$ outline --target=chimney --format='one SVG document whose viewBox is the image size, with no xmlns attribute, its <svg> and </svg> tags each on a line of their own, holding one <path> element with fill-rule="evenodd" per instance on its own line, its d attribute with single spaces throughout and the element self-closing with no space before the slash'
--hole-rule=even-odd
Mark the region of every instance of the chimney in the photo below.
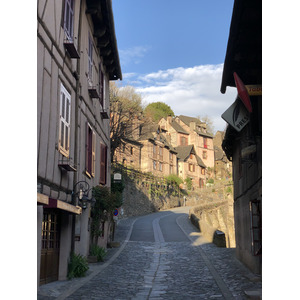
<svg viewBox="0 0 300 300">
<path fill-rule="evenodd" d="M 169 115 L 167 117 L 167 122 L 170 123 L 171 123 L 172 119 L 172 117 L 173 116 Z"/>
<path fill-rule="evenodd" d="M 192 121 L 194 122 L 190 122 L 190 127 L 192 130 L 196 130 L 196 122 Z"/>
</svg>

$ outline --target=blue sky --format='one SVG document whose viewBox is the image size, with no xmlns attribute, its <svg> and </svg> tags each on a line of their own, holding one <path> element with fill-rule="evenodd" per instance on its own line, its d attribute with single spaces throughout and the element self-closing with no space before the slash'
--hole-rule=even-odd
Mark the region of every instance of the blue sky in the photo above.
<svg viewBox="0 0 300 300">
<path fill-rule="evenodd" d="M 216 130 L 223 130 L 227 124 L 221 119 L 221 114 L 228 108 L 235 99 L 236 93 L 235 89 L 229 89 L 225 95 L 220 93 L 221 79 L 229 32 L 234 0 L 151 0 L 112 0 L 116 34 L 123 77 L 122 85 L 131 85 L 142 95 L 144 104 L 160 101 L 167 103 L 173 110 L 176 115 L 182 114 L 195 117 L 207 115 L 212 119 Z"/>
</svg>

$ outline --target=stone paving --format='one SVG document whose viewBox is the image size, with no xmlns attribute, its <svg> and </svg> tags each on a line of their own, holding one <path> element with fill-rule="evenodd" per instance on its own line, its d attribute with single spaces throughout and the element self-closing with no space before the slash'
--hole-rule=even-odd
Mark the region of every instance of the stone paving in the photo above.
<svg viewBox="0 0 300 300">
<path fill-rule="evenodd" d="M 114 240 L 121 242 L 121 248 L 109 249 L 108 254 L 104 263 L 90 264 L 89 273 L 85 279 L 76 279 L 69 281 L 51 283 L 40 287 L 38 293 L 38 300 L 63 299 L 73 300 L 104 299 L 124 300 L 163 299 L 248 299 L 243 291 L 261 289 L 261 282 L 259 277 L 254 275 L 239 262 L 234 256 L 234 249 L 218 248 L 213 244 L 207 243 L 201 235 L 190 222 L 186 214 L 178 214 L 177 223 L 189 238 L 191 242 L 153 242 L 127 241 L 128 234 L 136 218 L 130 218 L 119 222 Z M 103 267 L 106 262 L 107 266 Z"/>
</svg>

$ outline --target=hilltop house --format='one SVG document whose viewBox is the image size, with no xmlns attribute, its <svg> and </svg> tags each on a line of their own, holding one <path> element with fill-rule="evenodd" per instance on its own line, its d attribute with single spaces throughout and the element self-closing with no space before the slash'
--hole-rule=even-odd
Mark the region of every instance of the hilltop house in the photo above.
<svg viewBox="0 0 300 300">
<path fill-rule="evenodd" d="M 143 172 L 151 172 L 154 176 L 163 177 L 172 174 L 177 174 L 177 163 L 176 150 L 168 142 L 164 134 L 158 125 L 153 123 L 141 127 L 137 126 L 138 130 L 132 130 L 132 132 L 125 140 L 126 143 L 116 149 L 115 156 L 115 162 L 119 162 L 128 167 L 132 167 Z"/>
<path fill-rule="evenodd" d="M 37 7 L 37 136 L 37 273 L 38 285 L 57 280 L 65 280 L 71 251 L 84 256 L 89 255 L 92 194 L 91 188 L 98 185 L 110 187 L 110 156 L 109 93 L 109 81 L 122 78 L 115 33 L 111 0 L 84 0 L 44 1 L 38 0 Z M 109 239 L 112 224 L 110 220 L 101 220 L 101 235 L 98 240 L 98 245 L 105 247 Z"/>
<path fill-rule="evenodd" d="M 177 151 L 178 163 L 178 174 L 182 179 L 190 178 L 192 182 L 192 186 L 195 187 L 203 188 L 206 180 L 206 167 L 201 159 L 196 153 L 195 149 L 193 145 L 189 145 L 185 146 L 179 146 L 174 149 Z"/>
<path fill-rule="evenodd" d="M 207 132 L 206 127 L 206 123 L 199 120 L 199 119 L 191 117 L 181 115 L 176 117 L 175 116 L 175 120 L 189 135 L 188 144 L 193 144 L 196 152 L 199 157 L 201 157 L 206 166 L 207 167 L 214 168 L 214 155 L 213 136 Z"/>
</svg>

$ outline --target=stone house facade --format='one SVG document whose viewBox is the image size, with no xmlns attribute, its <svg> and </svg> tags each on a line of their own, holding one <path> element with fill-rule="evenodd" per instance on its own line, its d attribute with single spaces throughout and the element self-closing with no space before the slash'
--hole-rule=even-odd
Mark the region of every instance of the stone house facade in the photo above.
<svg viewBox="0 0 300 300">
<path fill-rule="evenodd" d="M 175 117 L 175 121 L 189 134 L 188 144 L 194 145 L 196 153 L 203 161 L 207 167 L 214 168 L 214 151 L 213 136 L 207 132 L 206 127 L 206 123 L 199 120 L 199 119 L 182 115 Z"/>
<path fill-rule="evenodd" d="M 66 280 L 68 265 L 71 251 L 86 257 L 89 253 L 90 241 L 91 201 L 85 202 L 86 197 L 91 200 L 91 188 L 98 185 L 110 187 L 110 153 L 109 98 L 109 81 L 121 79 L 122 77 L 115 34 L 111 0 L 83 0 L 46 1 L 38 0 L 37 5 L 37 152 L 37 277 L 38 285 L 57 280 Z M 111 222 L 107 221 L 102 224 L 102 235 L 98 241 L 99 246 L 106 246 L 110 233 Z M 85 198 L 81 197 L 83 192 Z"/>
<path fill-rule="evenodd" d="M 227 157 L 225 153 L 222 148 L 222 143 L 225 135 L 225 131 L 217 131 L 213 139 L 214 146 L 215 166 L 214 173 L 215 171 L 215 176 L 217 179 L 226 178 L 230 178 L 232 175 L 232 163 Z"/>
<path fill-rule="evenodd" d="M 168 142 L 163 132 L 162 132 L 157 124 L 149 124 L 142 127 L 139 132 L 132 131 L 132 134 L 125 140 L 126 144 L 121 145 L 115 152 L 115 162 L 121 163 L 128 167 L 132 167 L 143 172 L 151 172 L 154 176 L 163 177 L 172 174 L 177 174 L 177 163 L 176 150 Z"/>
<path fill-rule="evenodd" d="M 195 149 L 193 145 L 189 145 L 187 146 L 179 146 L 174 149 L 177 151 L 178 163 L 178 174 L 182 179 L 190 178 L 192 181 L 192 186 L 198 188 L 203 188 L 205 184 L 206 180 L 206 167 L 201 159 L 196 153 Z"/>
</svg>

